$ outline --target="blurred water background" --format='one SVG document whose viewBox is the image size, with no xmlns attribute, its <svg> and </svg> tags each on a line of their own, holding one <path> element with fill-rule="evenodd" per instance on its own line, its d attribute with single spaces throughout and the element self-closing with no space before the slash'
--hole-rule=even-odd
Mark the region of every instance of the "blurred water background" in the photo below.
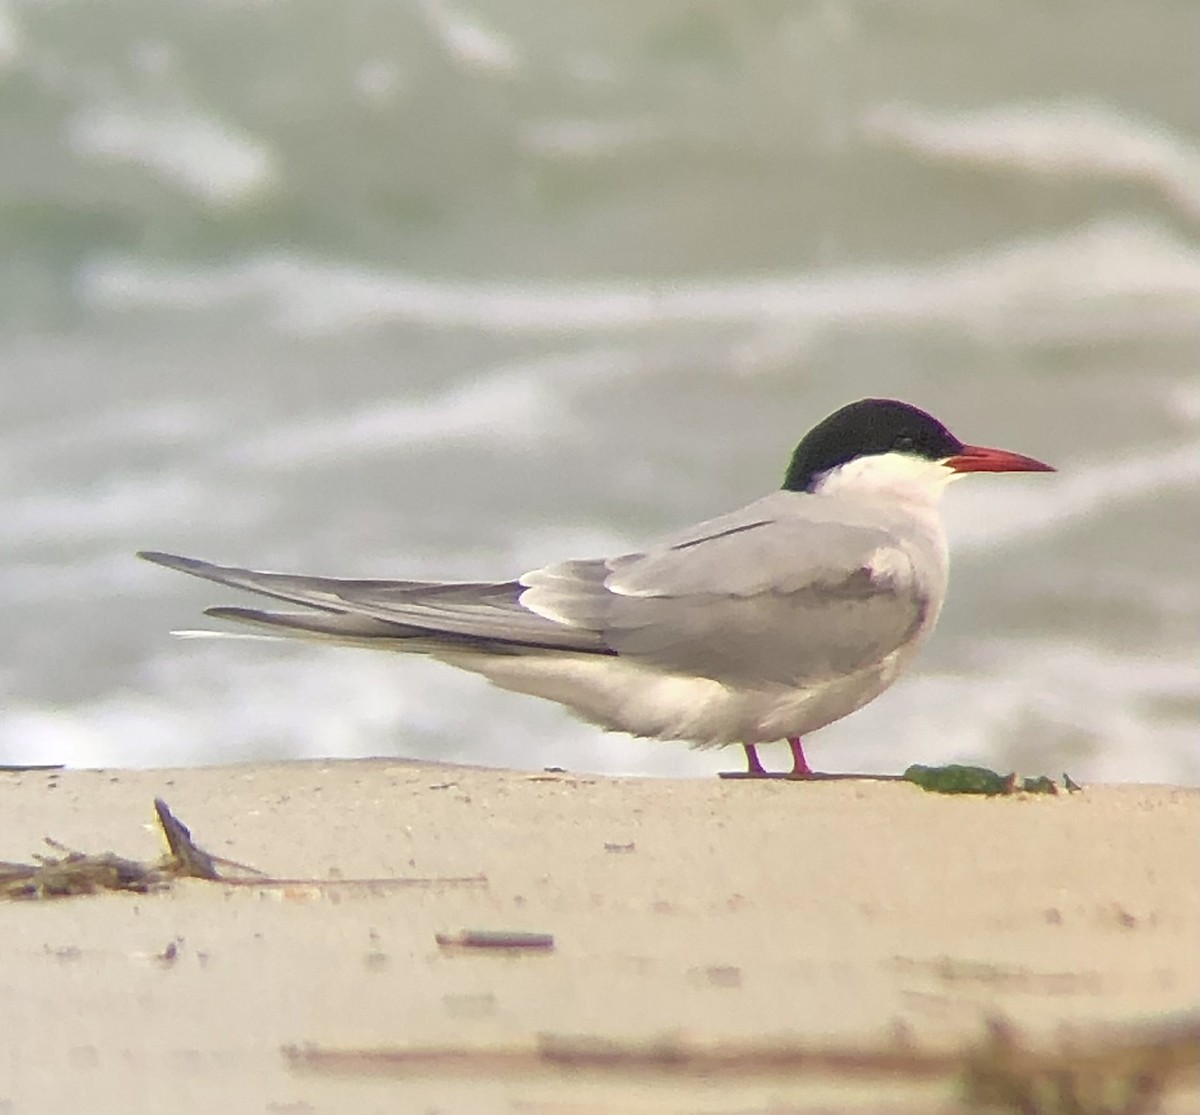
<svg viewBox="0 0 1200 1115">
<path fill-rule="evenodd" d="M 952 590 L 939 630 L 913 674 L 870 707 L 810 739 L 809 756 L 824 769 L 899 770 L 910 762 L 967 761 L 1077 778 L 1200 781 L 1200 380 L 1200 5 L 1175 2 L 703 2 L 699 0 L 298 0 L 294 2 L 0 1 L 0 763 L 171 765 L 285 756 L 395 755 L 579 770 L 703 774 L 741 759 L 599 732 L 551 706 L 418 659 L 290 644 L 172 640 L 207 604 L 237 602 L 236 594 L 136 562 L 135 549 L 156 548 L 260 567 L 343 575 L 502 577 L 551 560 L 620 550 L 774 488 L 797 438 L 835 406 L 869 393 L 901 397 L 931 409 L 965 439 L 1041 456 L 1061 467 L 1057 476 L 976 478 L 948 496 Z"/>
</svg>

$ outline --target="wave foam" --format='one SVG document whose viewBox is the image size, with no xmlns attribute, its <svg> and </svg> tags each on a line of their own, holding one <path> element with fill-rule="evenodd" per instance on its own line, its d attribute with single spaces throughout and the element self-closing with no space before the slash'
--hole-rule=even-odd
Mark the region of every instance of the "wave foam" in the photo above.
<svg viewBox="0 0 1200 1115">
<path fill-rule="evenodd" d="M 396 453 L 399 448 L 442 443 L 454 439 L 513 445 L 527 444 L 545 434 L 560 435 L 566 419 L 554 393 L 546 390 L 547 377 L 580 379 L 593 382 L 599 377 L 619 373 L 613 353 L 593 351 L 579 354 L 562 354 L 508 365 L 419 401 L 377 400 L 348 413 L 326 414 L 306 422 L 290 417 L 278 429 L 252 441 L 241 443 L 231 456 L 266 468 L 286 469 L 321 458 L 347 458 Z"/>
<path fill-rule="evenodd" d="M 421 0 L 420 8 L 432 33 L 449 58 L 462 69 L 488 76 L 511 76 L 520 70 L 523 64 L 522 55 L 514 41 L 481 22 L 478 17 L 444 0 Z"/>
<path fill-rule="evenodd" d="M 1062 102 L 1058 104 L 1011 104 L 965 112 L 945 112 L 898 104 L 880 106 L 865 115 L 860 125 L 868 138 L 924 157 L 1050 176 L 1104 178 L 1145 183 L 1154 187 L 1182 214 L 1193 221 L 1200 221 L 1200 148 L 1155 122 L 1138 119 L 1103 105 L 1083 102 Z"/>
<path fill-rule="evenodd" d="M 1110 221 L 915 268 L 890 267 L 710 283 L 667 279 L 575 284 L 515 280 L 493 283 L 459 283 L 318 263 L 299 257 L 258 257 L 222 266 L 185 268 L 116 259 L 95 262 L 80 273 L 80 295 L 102 311 L 168 307 L 201 313 L 220 306 L 240 307 L 250 298 L 265 303 L 279 331 L 298 334 L 332 333 L 396 322 L 493 332 L 555 335 L 676 325 L 774 325 L 796 332 L 834 327 L 943 326 L 1018 343 L 1193 334 L 1200 301 L 1200 252 L 1167 231 L 1139 221 Z"/>
<path fill-rule="evenodd" d="M 167 109 L 108 106 L 84 110 L 68 123 L 68 138 L 76 152 L 83 156 L 145 167 L 188 194 L 213 207 L 230 208 L 256 199 L 274 185 L 278 176 L 274 158 L 264 145 L 226 124 L 193 112 L 172 111 Z"/>
<path fill-rule="evenodd" d="M 875 703 L 813 737 L 816 761 L 842 769 L 897 770 L 913 762 L 932 763 L 964 762 L 1019 769 L 1020 773 L 1057 776 L 1066 768 L 1078 781 L 1149 781 L 1200 784 L 1200 768 L 1195 751 L 1195 725 L 1183 715 L 1155 715 L 1154 705 L 1194 706 L 1200 689 L 1200 666 L 1185 658 L 1154 658 L 1101 647 L 1014 638 L 964 641 L 961 672 L 916 672 Z"/>
</svg>

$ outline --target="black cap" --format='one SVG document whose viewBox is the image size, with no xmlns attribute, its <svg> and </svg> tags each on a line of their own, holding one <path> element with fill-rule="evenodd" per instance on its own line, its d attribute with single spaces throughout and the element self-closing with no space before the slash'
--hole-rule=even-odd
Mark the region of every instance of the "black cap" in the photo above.
<svg viewBox="0 0 1200 1115">
<path fill-rule="evenodd" d="M 812 491 L 823 474 L 856 458 L 893 452 L 904 453 L 934 461 L 940 461 L 954 456 L 964 449 L 964 445 L 941 423 L 923 410 L 898 400 L 880 399 L 864 399 L 842 407 L 809 431 L 796 448 L 782 486 L 789 491 Z"/>
</svg>

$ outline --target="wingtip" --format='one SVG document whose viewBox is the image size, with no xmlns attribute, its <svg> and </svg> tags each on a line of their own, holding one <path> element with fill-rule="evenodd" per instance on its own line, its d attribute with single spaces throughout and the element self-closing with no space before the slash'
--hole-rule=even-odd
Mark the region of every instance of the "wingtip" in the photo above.
<svg viewBox="0 0 1200 1115">
<path fill-rule="evenodd" d="M 256 621 L 261 619 L 266 613 L 253 609 L 241 608 L 233 606 L 213 606 L 204 609 L 203 614 L 208 617 L 223 620 L 246 621 Z"/>
<path fill-rule="evenodd" d="M 167 566 L 173 566 L 184 560 L 178 556 L 159 551 L 147 550 L 137 551 L 136 556 L 140 559 L 155 564 Z"/>
<path fill-rule="evenodd" d="M 191 573 L 196 573 L 203 569 L 209 568 L 209 564 L 199 560 L 159 551 L 145 550 L 136 553 L 138 558 L 157 565 L 171 569 Z"/>
</svg>

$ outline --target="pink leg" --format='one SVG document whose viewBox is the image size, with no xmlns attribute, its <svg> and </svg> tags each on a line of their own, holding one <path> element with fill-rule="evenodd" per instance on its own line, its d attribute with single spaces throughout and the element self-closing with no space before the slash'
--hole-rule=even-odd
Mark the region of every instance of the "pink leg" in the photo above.
<svg viewBox="0 0 1200 1115">
<path fill-rule="evenodd" d="M 747 762 L 748 773 L 754 775 L 765 775 L 766 771 L 761 762 L 754 744 L 743 744 Z"/>
<path fill-rule="evenodd" d="M 814 773 L 808 764 L 803 749 L 803 743 L 801 737 L 788 737 L 787 741 L 791 750 L 793 758 L 793 768 L 790 776 L 796 778 L 810 777 Z"/>
</svg>

